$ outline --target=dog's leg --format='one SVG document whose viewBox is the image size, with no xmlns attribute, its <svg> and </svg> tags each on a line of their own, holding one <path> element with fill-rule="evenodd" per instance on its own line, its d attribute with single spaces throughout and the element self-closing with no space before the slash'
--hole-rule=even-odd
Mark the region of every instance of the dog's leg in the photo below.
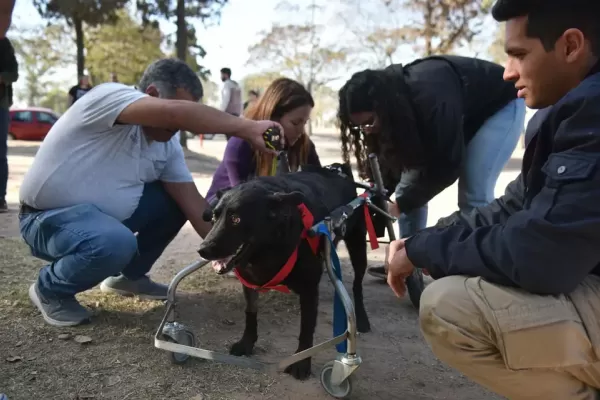
<svg viewBox="0 0 600 400">
<path fill-rule="evenodd" d="M 353 284 L 353 292 L 357 326 L 358 332 L 365 333 L 371 330 L 370 324 L 363 300 L 363 288 L 362 284 L 367 265 L 367 257 L 366 230 L 363 224 L 357 224 L 348 231 L 344 239 L 349 255 L 354 270 L 355 278 Z"/>
<path fill-rule="evenodd" d="M 300 294 L 301 319 L 299 340 L 299 344 L 296 353 L 303 351 L 313 346 L 314 334 L 317 320 L 318 306 L 318 288 L 314 288 L 316 290 Z M 295 378 L 301 380 L 307 379 L 311 373 L 311 357 L 297 362 L 289 366 L 285 370 L 286 373 L 290 374 Z"/>
<path fill-rule="evenodd" d="M 246 302 L 246 315 L 244 332 L 242 338 L 230 347 L 230 354 L 237 356 L 241 356 L 245 355 L 248 356 L 252 354 L 254 346 L 257 340 L 257 322 L 258 300 L 259 294 L 254 290 L 243 286 L 243 291 Z"/>
</svg>

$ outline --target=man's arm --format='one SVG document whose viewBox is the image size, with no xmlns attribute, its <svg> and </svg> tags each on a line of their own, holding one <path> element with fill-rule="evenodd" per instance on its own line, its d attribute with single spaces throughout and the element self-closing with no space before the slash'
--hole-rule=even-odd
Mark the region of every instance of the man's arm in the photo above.
<svg viewBox="0 0 600 400">
<path fill-rule="evenodd" d="M 182 147 L 174 139 L 167 146 L 172 146 L 170 155 L 159 179 L 162 183 L 166 191 L 177 204 L 197 233 L 203 238 L 206 236 L 211 228 L 211 225 L 205 222 L 202 217 L 204 210 L 209 206 L 207 202 L 199 192 L 187 167 Z"/>
<path fill-rule="evenodd" d="M 195 133 L 212 132 L 234 135 L 248 128 L 254 122 L 227 114 L 211 107 L 190 101 L 176 100 L 169 100 L 146 96 L 128 105 L 117 118 L 117 122 L 124 124 L 147 126 L 166 129 L 174 131 L 187 131 Z"/>
<path fill-rule="evenodd" d="M 533 293 L 557 295 L 571 292 L 600 262 L 598 247 L 600 240 L 600 172 L 597 167 L 600 156 L 600 133 L 598 129 L 600 118 L 597 108 L 598 101 L 588 99 L 573 104 L 574 110 L 560 113 L 566 116 L 554 131 L 555 148 L 564 147 L 564 151 L 551 154 L 542 170 L 546 176 L 545 184 L 533 199 L 529 208 L 516 212 L 504 221 L 474 229 L 458 224 L 443 228 L 428 228 L 406 241 L 407 256 L 415 266 L 427 269 L 435 279 L 450 275 L 480 276 L 491 282 L 518 287 Z"/>
<path fill-rule="evenodd" d="M 519 175 L 515 180 L 509 183 L 505 190 L 504 195 L 487 205 L 473 209 L 469 212 L 464 212 L 458 211 L 447 217 L 441 218 L 434 227 L 442 228 L 451 225 L 458 224 L 471 229 L 475 229 L 479 227 L 505 223 L 509 217 L 519 211 L 523 209 L 525 188 L 522 175 Z"/>
</svg>

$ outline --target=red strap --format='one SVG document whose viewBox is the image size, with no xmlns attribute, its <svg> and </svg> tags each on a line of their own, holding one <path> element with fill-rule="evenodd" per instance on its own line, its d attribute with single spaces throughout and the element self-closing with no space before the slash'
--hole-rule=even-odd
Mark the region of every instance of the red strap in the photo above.
<svg viewBox="0 0 600 400">
<path fill-rule="evenodd" d="M 242 278 L 237 269 L 234 269 L 234 273 L 243 285 L 259 292 L 266 292 L 269 290 L 276 290 L 285 293 L 291 293 L 287 286 L 281 284 L 281 282 L 287 278 L 293 269 L 296 263 L 298 254 L 298 244 L 280 271 L 268 282 L 262 286 L 255 285 L 248 282 Z M 298 208 L 301 213 L 304 228 L 302 232 L 300 240 L 306 239 L 313 252 L 317 254 L 320 237 L 308 237 L 308 231 L 312 226 L 314 222 L 314 218 L 312 214 L 304 204 L 299 204 Z"/>
<path fill-rule="evenodd" d="M 364 211 L 365 222 L 370 243 L 372 251 L 379 248 L 379 244 L 374 226 L 368 206 L 366 200 L 363 207 Z M 366 192 L 358 196 L 367 199 L 369 194 Z"/>
</svg>

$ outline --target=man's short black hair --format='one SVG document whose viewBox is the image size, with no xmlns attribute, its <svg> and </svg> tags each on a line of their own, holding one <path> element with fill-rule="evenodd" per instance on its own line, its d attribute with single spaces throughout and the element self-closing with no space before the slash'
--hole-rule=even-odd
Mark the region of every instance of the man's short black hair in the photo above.
<svg viewBox="0 0 600 400">
<path fill-rule="evenodd" d="M 222 73 L 227 75 L 227 76 L 231 77 L 231 69 L 229 68 L 223 68 L 219 71 Z"/>
<path fill-rule="evenodd" d="M 579 29 L 590 42 L 593 54 L 600 55 L 600 25 L 598 21 L 600 8 L 600 0 L 497 0 L 492 9 L 492 14 L 495 19 L 500 22 L 523 16 L 528 16 L 527 37 L 540 39 L 546 51 L 551 51 L 559 37 L 568 29 L 573 28 Z"/>
</svg>

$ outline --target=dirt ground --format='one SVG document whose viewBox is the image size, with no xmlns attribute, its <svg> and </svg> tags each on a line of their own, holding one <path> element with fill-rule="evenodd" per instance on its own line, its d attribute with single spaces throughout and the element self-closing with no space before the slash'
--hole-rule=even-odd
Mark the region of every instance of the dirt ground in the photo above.
<svg viewBox="0 0 600 400">
<path fill-rule="evenodd" d="M 163 315 L 164 308 L 162 302 L 127 299 L 103 294 L 97 289 L 82 294 L 79 299 L 94 312 L 93 322 L 85 326 L 63 329 L 47 326 L 27 298 L 27 289 L 44 262 L 31 257 L 18 235 L 17 212 L 0 216 L 0 358 L 0 393 L 5 393 L 10 400 L 48 400 L 95 399 L 133 400 L 162 399 L 186 400 L 289 399 L 330 399 L 320 385 L 318 376 L 321 366 L 337 357 L 334 348 L 324 352 L 313 359 L 313 377 L 301 383 L 284 374 L 266 375 L 251 370 L 200 360 L 191 360 L 183 366 L 171 364 L 166 353 L 153 347 L 153 336 Z M 353 399 L 394 399 L 417 400 L 434 399 L 487 400 L 499 399 L 437 361 L 423 340 L 418 328 L 417 314 L 407 299 L 398 300 L 386 286 L 367 277 L 365 281 L 365 303 L 371 319 L 372 332 L 359 336 L 359 352 L 364 362 L 355 374 Z M 243 329 L 244 303 L 240 285 L 236 280 L 218 277 L 209 269 L 198 272 L 182 283 L 179 321 L 191 328 L 196 334 L 201 347 L 226 352 L 228 346 L 240 337 Z M 299 309 L 295 295 L 270 293 L 262 296 L 259 317 L 259 338 L 256 357 L 263 360 L 276 360 L 291 354 L 296 348 L 299 325 Z M 198 258 L 196 251 L 200 240 L 187 224 L 153 269 L 153 278 L 166 283 L 182 268 Z M 20 182 L 37 149 L 36 143 L 13 142 L 9 147 L 11 171 L 9 200 L 15 211 Z M 200 188 L 205 191 L 224 145 L 215 140 L 196 152 L 187 152 L 188 162 Z M 321 288 L 320 313 L 315 343 L 325 340 L 332 334 L 332 287 L 325 276 Z M 322 161 L 328 163 L 339 159 L 335 141 L 323 136 L 314 138 L 318 148 L 323 148 Z M 341 247 L 346 288 L 351 289 L 352 275 L 345 250 Z M 382 250 L 370 252 L 370 262 L 376 263 L 382 260 Z M 88 336 L 92 341 L 81 345 L 74 338 L 78 335 Z"/>
</svg>

